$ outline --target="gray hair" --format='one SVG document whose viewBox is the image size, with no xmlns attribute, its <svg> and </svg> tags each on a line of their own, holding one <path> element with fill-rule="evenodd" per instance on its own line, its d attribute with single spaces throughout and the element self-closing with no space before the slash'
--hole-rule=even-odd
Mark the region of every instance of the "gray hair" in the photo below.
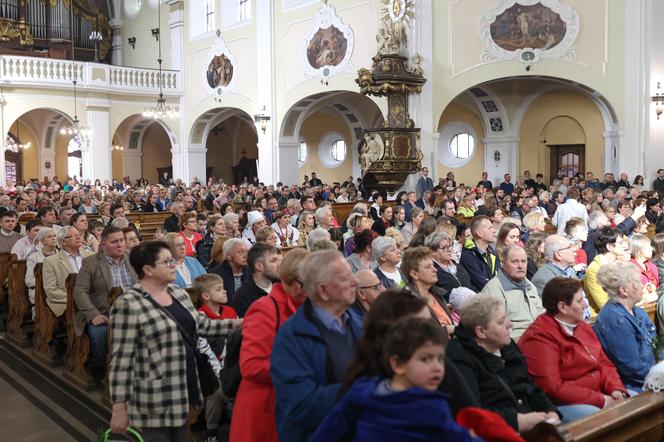
<svg viewBox="0 0 664 442">
<path fill-rule="evenodd" d="M 433 251 L 438 250 L 440 242 L 444 240 L 448 241 L 453 242 L 453 238 L 450 237 L 447 233 L 439 231 L 435 231 L 428 235 L 427 235 L 424 241 L 424 246 L 427 247 Z"/>
<path fill-rule="evenodd" d="M 300 201 L 297 199 L 296 199 L 293 198 L 288 200 L 286 206 L 288 209 L 292 209 L 294 210 L 297 208 L 299 210 L 303 209 L 302 208 Z"/>
<path fill-rule="evenodd" d="M 117 217 L 119 218 L 114 218 L 111 223 L 111 226 L 123 229 L 128 227 L 129 225 L 129 220 L 123 217 Z"/>
<path fill-rule="evenodd" d="M 566 247 L 570 245 L 570 243 L 568 239 L 561 235 L 551 235 L 545 239 L 544 244 L 544 256 L 547 262 L 555 262 L 555 253 Z"/>
<path fill-rule="evenodd" d="M 329 207 L 320 207 L 315 211 L 314 216 L 315 220 L 317 224 L 321 224 L 321 223 L 331 210 Z"/>
<path fill-rule="evenodd" d="M 361 213 L 366 216 L 367 216 L 368 212 L 368 208 L 367 204 L 362 202 L 358 202 L 353 206 L 353 210 L 351 211 L 356 212 L 354 211 L 359 210 L 360 211 L 356 213 Z"/>
<path fill-rule="evenodd" d="M 634 234 L 630 240 L 630 252 L 632 258 L 637 258 L 641 256 L 644 256 L 649 259 L 652 257 L 646 254 L 646 248 L 651 245 L 651 241 L 647 236 L 640 234 Z"/>
<path fill-rule="evenodd" d="M 318 284 L 327 283 L 337 276 L 332 273 L 334 272 L 324 271 L 320 269 L 329 269 L 331 264 L 335 261 L 345 261 L 344 257 L 339 251 L 333 250 L 326 250 L 311 253 L 305 257 L 301 265 L 299 273 L 304 292 L 311 298 L 317 296 L 316 291 Z"/>
<path fill-rule="evenodd" d="M 397 246 L 396 240 L 394 238 L 386 236 L 379 236 L 373 240 L 371 245 L 372 249 L 372 257 L 375 261 L 380 262 L 380 258 L 391 248 L 396 248 Z"/>
<path fill-rule="evenodd" d="M 603 265 L 600 267 L 596 275 L 597 280 L 607 294 L 609 298 L 614 299 L 619 298 L 619 288 L 628 286 L 631 284 L 641 284 L 639 270 L 633 263 L 616 261 L 612 263 Z"/>
<path fill-rule="evenodd" d="M 49 227 L 42 227 L 39 231 L 36 238 L 40 242 L 44 240 L 48 234 L 53 233 L 54 233 L 54 229 L 53 229 Z"/>
<path fill-rule="evenodd" d="M 239 238 L 230 238 L 225 241 L 222 248 L 223 256 L 224 259 L 226 259 L 228 254 L 230 253 L 235 246 L 240 245 L 244 245 L 244 240 Z"/>
<path fill-rule="evenodd" d="M 57 242 L 61 247 L 62 243 L 70 230 L 72 229 L 76 230 L 75 227 L 71 226 L 65 226 L 57 232 Z"/>
<path fill-rule="evenodd" d="M 601 211 L 592 211 L 588 216 L 588 228 L 592 230 L 600 228 L 609 224 L 607 216 Z"/>
<path fill-rule="evenodd" d="M 321 228 L 317 228 L 308 233 L 306 242 L 306 246 L 307 250 L 311 250 L 314 244 L 319 241 L 326 240 L 331 240 L 331 234 L 326 230 Z"/>
<path fill-rule="evenodd" d="M 542 191 L 539 195 L 539 199 L 540 201 L 544 201 L 544 200 L 548 195 L 548 197 L 550 200 L 552 196 L 550 192 L 548 191 Z"/>
<path fill-rule="evenodd" d="M 227 213 L 222 216 L 226 225 L 230 225 L 235 223 L 239 219 L 239 215 L 235 213 Z"/>
<path fill-rule="evenodd" d="M 487 328 L 493 316 L 500 306 L 504 306 L 504 300 L 494 296 L 481 294 L 477 296 L 472 297 L 464 302 L 460 313 L 461 319 L 461 324 L 475 336 L 475 329 L 478 325 L 483 328 Z"/>
</svg>

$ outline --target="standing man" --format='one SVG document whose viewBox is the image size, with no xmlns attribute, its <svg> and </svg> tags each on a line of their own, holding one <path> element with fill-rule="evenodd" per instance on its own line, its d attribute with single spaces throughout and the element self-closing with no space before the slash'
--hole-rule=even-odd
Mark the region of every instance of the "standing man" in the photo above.
<svg viewBox="0 0 664 442">
<path fill-rule="evenodd" d="M 249 249 L 247 257 L 247 267 L 249 274 L 240 288 L 235 292 L 231 306 L 232 306 L 240 318 L 243 318 L 251 305 L 260 298 L 267 295 L 271 291 L 273 283 L 278 281 L 278 272 L 281 259 L 280 253 L 276 247 L 266 243 L 257 243 Z"/>
<path fill-rule="evenodd" d="M 499 188 L 503 190 L 506 196 L 507 195 L 511 195 L 514 191 L 514 186 L 511 182 L 511 175 L 508 173 L 504 175 L 504 180 L 499 186 Z"/>
<path fill-rule="evenodd" d="M 587 225 L 588 213 L 585 205 L 578 202 L 580 195 L 580 191 L 574 187 L 568 190 L 567 199 L 565 202 L 558 207 L 551 221 L 553 225 L 557 227 L 557 234 L 565 236 L 565 227 L 568 220 L 575 217 L 582 218 Z"/>
<path fill-rule="evenodd" d="M 423 167 L 421 171 L 421 175 L 417 182 L 416 187 L 416 192 L 417 198 L 421 198 L 425 191 L 429 191 L 432 195 L 434 191 L 434 186 L 432 178 L 429 177 L 429 170 L 427 167 Z"/>
<path fill-rule="evenodd" d="M 664 169 L 661 168 L 657 170 L 657 176 L 653 183 L 653 189 L 660 194 L 664 194 Z"/>
<path fill-rule="evenodd" d="M 488 173 L 483 171 L 481 179 L 477 184 L 478 188 L 481 184 L 485 189 L 490 190 L 492 189 L 492 183 L 488 178 Z"/>
<path fill-rule="evenodd" d="M 76 334 L 81 337 L 85 331 L 89 335 L 92 354 L 98 364 L 105 365 L 107 353 L 107 328 L 109 314 L 108 293 L 112 287 L 121 287 L 123 291 L 128 289 L 137 282 L 137 276 L 129 262 L 123 230 L 113 226 L 105 228 L 101 235 L 101 251 L 82 260 L 82 265 L 77 277 L 74 292 L 74 300 L 78 308 L 74 324 Z"/>
</svg>

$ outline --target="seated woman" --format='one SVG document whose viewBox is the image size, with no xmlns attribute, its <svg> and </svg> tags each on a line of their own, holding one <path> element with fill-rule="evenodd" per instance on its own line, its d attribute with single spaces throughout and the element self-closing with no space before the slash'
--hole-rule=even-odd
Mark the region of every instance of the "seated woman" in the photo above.
<svg viewBox="0 0 664 442">
<path fill-rule="evenodd" d="M 176 276 L 174 284 L 183 289 L 192 287 L 194 281 L 197 277 L 206 272 L 198 260 L 192 257 L 186 256 L 186 247 L 184 238 L 178 233 L 170 233 L 166 235 L 165 240 L 171 252 L 173 259 L 175 262 Z"/>
<path fill-rule="evenodd" d="M 465 375 L 464 379 L 475 396 L 479 398 L 482 407 L 496 412 L 509 424 L 519 432 L 526 432 L 541 422 L 549 420 L 554 423 L 559 421 L 557 409 L 544 393 L 533 381 L 529 375 L 524 356 L 510 337 L 511 323 L 506 315 L 504 300 L 489 296 L 476 296 L 466 301 L 461 311 L 461 323 L 455 331 L 455 338 L 450 341 L 447 348 L 447 356 L 459 369 Z"/>
<path fill-rule="evenodd" d="M 656 328 L 644 310 L 636 306 L 641 300 L 643 296 L 643 287 L 638 270 L 632 263 L 615 262 L 601 267 L 597 274 L 597 279 L 608 295 L 609 299 L 600 312 L 594 325 L 594 329 L 604 350 L 616 367 L 625 386 L 631 389 L 638 390 L 642 388 L 644 380 L 650 369 L 656 362 L 652 349 L 651 342 L 656 336 Z"/>
<path fill-rule="evenodd" d="M 519 341 L 519 347 L 526 358 L 529 373 L 537 385 L 557 404 L 565 422 L 570 422 L 593 413 L 623 400 L 626 390 L 615 367 L 603 351 L 600 343 L 592 329 L 583 319 L 583 312 L 586 305 L 580 281 L 572 278 L 556 277 L 549 281 L 542 292 L 542 300 L 546 313 L 539 316 L 528 328 Z"/>
<path fill-rule="evenodd" d="M 520 245 L 520 234 L 521 234 L 519 226 L 517 224 L 508 221 L 503 223 L 498 232 L 496 236 L 496 245 L 495 249 L 497 254 L 501 261 L 504 259 L 503 253 L 506 248 L 512 245 Z"/>
<path fill-rule="evenodd" d="M 597 280 L 597 276 L 598 270 L 603 266 L 618 261 L 629 261 L 630 257 L 628 242 L 622 234 L 617 230 L 610 227 L 602 227 L 597 233 L 594 243 L 597 254 L 587 268 L 584 280 L 584 289 L 589 301 L 594 314 L 597 314 L 607 301 L 609 297 Z"/>
<path fill-rule="evenodd" d="M 444 290 L 444 297 L 449 300 L 449 294 L 454 288 L 461 287 L 471 288 L 472 286 L 469 274 L 463 266 L 458 265 L 453 259 L 454 254 L 453 249 L 453 239 L 445 233 L 437 231 L 427 236 L 425 240 L 424 245 L 432 251 L 434 266 L 437 272 L 437 279 L 436 286 Z"/>
<path fill-rule="evenodd" d="M 373 258 L 377 265 L 374 271 L 382 284 L 387 289 L 398 287 L 402 287 L 405 283 L 397 266 L 401 263 L 401 251 L 397 246 L 396 239 L 386 236 L 379 236 L 373 240 L 371 248 Z"/>
<path fill-rule="evenodd" d="M 650 240 L 646 235 L 636 234 L 630 240 L 631 262 L 635 265 L 639 272 L 640 276 L 640 280 L 643 286 L 644 302 L 653 302 L 658 300 L 657 292 L 660 282 L 657 267 L 651 260 L 653 253 L 653 248 Z"/>
</svg>

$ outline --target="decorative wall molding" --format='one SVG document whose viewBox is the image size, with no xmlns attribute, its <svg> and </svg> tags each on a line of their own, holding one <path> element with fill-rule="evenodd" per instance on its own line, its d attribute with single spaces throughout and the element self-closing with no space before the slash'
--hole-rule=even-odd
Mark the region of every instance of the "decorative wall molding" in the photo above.
<svg viewBox="0 0 664 442">
<path fill-rule="evenodd" d="M 234 90 L 238 73 L 238 66 L 237 59 L 227 46 L 219 31 L 202 68 L 202 77 L 204 81 L 206 92 L 210 95 L 215 95 L 218 97 L 228 94 Z"/>
<path fill-rule="evenodd" d="M 573 45 L 579 33 L 580 22 L 578 14 L 569 6 L 561 4 L 559 0 L 500 0 L 495 7 L 487 10 L 480 16 L 478 27 L 480 38 L 485 47 L 480 56 L 482 62 L 506 60 L 515 60 L 528 65 L 538 62 L 543 59 L 573 60 L 576 56 L 575 49 Z M 558 20 L 550 20 L 536 19 L 533 13 L 539 4 L 539 10 L 544 12 L 548 9 L 557 15 Z M 496 41 L 491 28 L 495 22 L 494 33 L 504 37 L 507 32 L 511 33 L 501 40 Z M 519 28 L 515 34 L 508 25 L 510 20 Z M 564 30 L 556 25 L 564 22 Z"/>
<path fill-rule="evenodd" d="M 352 29 L 341 21 L 333 7 L 328 5 L 323 5 L 314 18 L 314 24 L 300 46 L 301 56 L 306 78 L 319 77 L 326 80 L 337 73 L 353 73 L 353 67 L 350 61 L 352 55 L 354 42 Z"/>
</svg>

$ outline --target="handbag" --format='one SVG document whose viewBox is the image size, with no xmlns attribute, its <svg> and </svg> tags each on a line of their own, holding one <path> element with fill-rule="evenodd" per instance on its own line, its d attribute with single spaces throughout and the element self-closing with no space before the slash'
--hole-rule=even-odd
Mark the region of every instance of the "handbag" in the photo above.
<svg viewBox="0 0 664 442">
<path fill-rule="evenodd" d="M 214 372 L 207 356 L 199 352 L 195 343 L 197 340 L 197 334 L 195 341 L 188 335 L 180 323 L 174 318 L 172 314 L 150 296 L 145 290 L 141 289 L 144 297 L 157 307 L 176 323 L 179 331 L 183 338 L 194 350 L 198 376 L 201 392 L 204 397 L 210 396 L 212 394 L 219 388 L 219 381 Z M 173 302 L 179 302 L 174 297 Z"/>
</svg>

